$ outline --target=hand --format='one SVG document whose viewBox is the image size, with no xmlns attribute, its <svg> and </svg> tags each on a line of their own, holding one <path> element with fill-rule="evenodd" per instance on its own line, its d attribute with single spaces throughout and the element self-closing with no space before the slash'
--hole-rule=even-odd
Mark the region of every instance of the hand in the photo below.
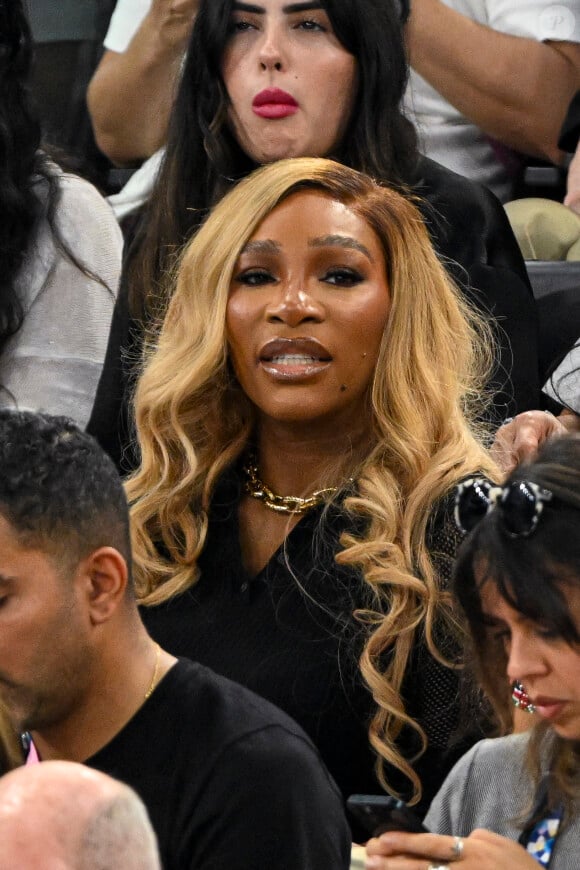
<svg viewBox="0 0 580 870">
<path fill-rule="evenodd" d="M 158 34 L 161 41 L 168 47 L 172 47 L 181 51 L 185 50 L 192 30 L 194 20 L 199 8 L 199 0 L 153 0 L 152 4 L 147 17 L 152 26 Z"/>
<path fill-rule="evenodd" d="M 371 870 L 427 870 L 432 865 L 449 865 L 450 870 L 454 870 L 453 837 L 434 834 L 410 834 L 399 832 L 383 834 L 380 838 L 371 839 L 367 844 L 366 869 Z M 518 843 L 485 830 L 474 830 L 471 835 L 463 840 L 463 851 L 461 859 L 456 866 L 464 870 L 538 870 L 538 865 L 534 858 Z"/>
<path fill-rule="evenodd" d="M 521 462 L 534 456 L 541 444 L 549 438 L 567 433 L 567 429 L 560 419 L 550 413 L 541 411 L 527 411 L 519 415 L 498 429 L 491 450 L 492 456 L 503 471 L 508 472 Z"/>
</svg>

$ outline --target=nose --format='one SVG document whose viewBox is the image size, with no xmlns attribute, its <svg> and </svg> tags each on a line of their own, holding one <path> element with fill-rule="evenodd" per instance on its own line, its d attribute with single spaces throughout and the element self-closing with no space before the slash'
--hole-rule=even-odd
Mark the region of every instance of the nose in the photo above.
<svg viewBox="0 0 580 870">
<path fill-rule="evenodd" d="M 259 53 L 258 57 L 260 66 L 263 71 L 273 70 L 280 71 L 285 67 L 285 61 L 283 55 L 283 47 L 282 36 L 275 24 L 270 24 L 265 27 L 259 49 Z"/>
<path fill-rule="evenodd" d="M 324 312 L 321 305 L 307 290 L 302 282 L 286 284 L 280 288 L 280 295 L 267 306 L 266 315 L 268 322 L 275 323 L 283 323 L 293 328 L 300 326 L 306 323 L 320 323 L 324 318 Z"/>
<path fill-rule="evenodd" d="M 541 646 L 537 637 L 530 632 L 513 631 L 508 646 L 508 652 L 507 675 L 510 682 L 519 681 L 525 685 L 532 677 L 539 676 L 545 673 L 547 668 L 542 655 Z"/>
</svg>

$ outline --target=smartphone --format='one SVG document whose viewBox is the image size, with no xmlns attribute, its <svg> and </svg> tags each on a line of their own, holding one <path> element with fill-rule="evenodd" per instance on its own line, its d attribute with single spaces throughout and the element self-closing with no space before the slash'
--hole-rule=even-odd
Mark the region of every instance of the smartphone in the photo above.
<svg viewBox="0 0 580 870">
<path fill-rule="evenodd" d="M 354 794 L 347 798 L 346 806 L 348 810 L 370 837 L 377 836 L 388 831 L 403 831 L 413 833 L 429 833 L 427 829 L 420 820 L 407 806 L 404 801 L 387 795 L 376 795 Z"/>
</svg>

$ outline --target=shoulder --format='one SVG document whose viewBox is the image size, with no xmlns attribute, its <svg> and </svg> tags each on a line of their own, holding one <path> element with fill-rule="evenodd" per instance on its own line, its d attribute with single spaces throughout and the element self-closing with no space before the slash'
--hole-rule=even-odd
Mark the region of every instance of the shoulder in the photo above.
<svg viewBox="0 0 580 870">
<path fill-rule="evenodd" d="M 500 202 L 488 188 L 449 169 L 429 158 L 422 156 L 419 162 L 417 177 L 413 191 L 425 199 L 435 209 L 451 216 L 468 213 L 470 218 L 482 221 L 496 217 L 507 223 Z M 429 217 L 429 209 L 425 217 Z"/>
<path fill-rule="evenodd" d="M 466 271 L 473 286 L 493 296 L 506 297 L 506 280 L 510 280 L 509 293 L 517 292 L 533 306 L 533 297 L 523 258 L 505 211 L 496 196 L 481 184 L 463 177 L 425 157 L 421 157 L 412 191 L 419 199 L 417 204 L 422 214 L 434 244 L 460 285 L 465 283 Z M 459 271 L 453 264 L 459 264 Z"/>
<path fill-rule="evenodd" d="M 170 697 L 174 709 L 180 708 L 183 716 L 196 721 L 196 730 L 212 735 L 212 742 L 221 747 L 238 742 L 242 738 L 258 732 L 275 730 L 286 733 L 292 740 L 308 747 L 308 751 L 316 752 L 312 743 L 297 723 L 277 707 L 245 687 L 195 662 L 179 658 L 177 663 L 170 671 L 161 685 Z"/>
<path fill-rule="evenodd" d="M 487 827 L 505 835 L 513 834 L 514 820 L 525 808 L 525 802 L 529 800 L 531 788 L 531 779 L 526 769 L 525 760 L 528 738 L 526 733 L 501 738 L 487 739 L 476 744 L 457 762 L 434 799 L 426 819 L 427 826 L 439 833 L 456 833 L 464 835 L 477 827 Z"/>
<path fill-rule="evenodd" d="M 123 244 L 122 233 L 111 207 L 107 201 L 91 183 L 78 176 L 67 173 L 57 175 L 60 196 L 57 209 L 57 222 L 69 229 L 75 227 L 76 235 L 82 235 L 87 223 L 91 224 L 94 229 L 108 235 L 115 246 L 120 256 Z M 77 221 L 82 221 L 83 226 L 78 225 Z"/>
<path fill-rule="evenodd" d="M 173 678 L 173 696 L 160 699 L 163 716 L 172 708 L 174 718 L 181 717 L 182 736 L 176 740 L 186 754 L 179 766 L 181 771 L 190 770 L 197 783 L 189 789 L 194 800 L 197 831 L 212 831 L 212 837 L 223 860 L 216 860 L 216 866 L 254 866 L 246 862 L 249 854 L 261 855 L 260 866 L 275 866 L 281 870 L 323 870 L 348 866 L 350 835 L 344 814 L 342 798 L 314 746 L 298 725 L 281 711 L 243 687 L 230 681 L 195 663 L 181 658 L 167 676 Z"/>
<path fill-rule="evenodd" d="M 487 0 L 487 24 L 492 28 L 511 35 L 543 41 L 580 41 L 580 21 L 578 21 L 578 0 L 559 0 L 558 4 L 551 6 L 543 0 L 493 0 Z"/>
</svg>

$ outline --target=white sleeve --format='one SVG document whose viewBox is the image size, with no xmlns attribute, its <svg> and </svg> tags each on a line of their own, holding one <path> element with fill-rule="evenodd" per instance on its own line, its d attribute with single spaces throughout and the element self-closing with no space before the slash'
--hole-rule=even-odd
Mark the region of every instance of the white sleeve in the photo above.
<svg viewBox="0 0 580 870">
<path fill-rule="evenodd" d="M 550 3 L 545 0 L 487 0 L 486 4 L 487 8 L 488 26 L 503 33 L 545 41 L 550 40 L 580 42 L 580 0 L 558 0 L 554 3 Z"/>
<path fill-rule="evenodd" d="M 543 388 L 543 392 L 558 401 L 563 402 L 577 413 L 580 413 L 580 339 L 561 362 Z"/>
<path fill-rule="evenodd" d="M 38 231 L 16 285 L 23 304 L 24 320 L 19 330 L 4 346 L 0 360 L 0 406 L 67 415 L 85 427 L 90 416 L 107 346 L 111 320 L 120 276 L 123 240 L 121 232 L 110 207 L 92 185 L 74 176 L 64 175 L 58 177 L 62 192 L 56 215 L 56 225 L 63 241 L 82 265 L 100 280 L 85 273 L 60 250 L 45 217 L 41 220 Z"/>
<path fill-rule="evenodd" d="M 113 13 L 104 42 L 105 49 L 119 53 L 123 53 L 126 49 L 140 26 L 151 6 L 152 0 L 118 0 L 117 4 Z"/>
</svg>

